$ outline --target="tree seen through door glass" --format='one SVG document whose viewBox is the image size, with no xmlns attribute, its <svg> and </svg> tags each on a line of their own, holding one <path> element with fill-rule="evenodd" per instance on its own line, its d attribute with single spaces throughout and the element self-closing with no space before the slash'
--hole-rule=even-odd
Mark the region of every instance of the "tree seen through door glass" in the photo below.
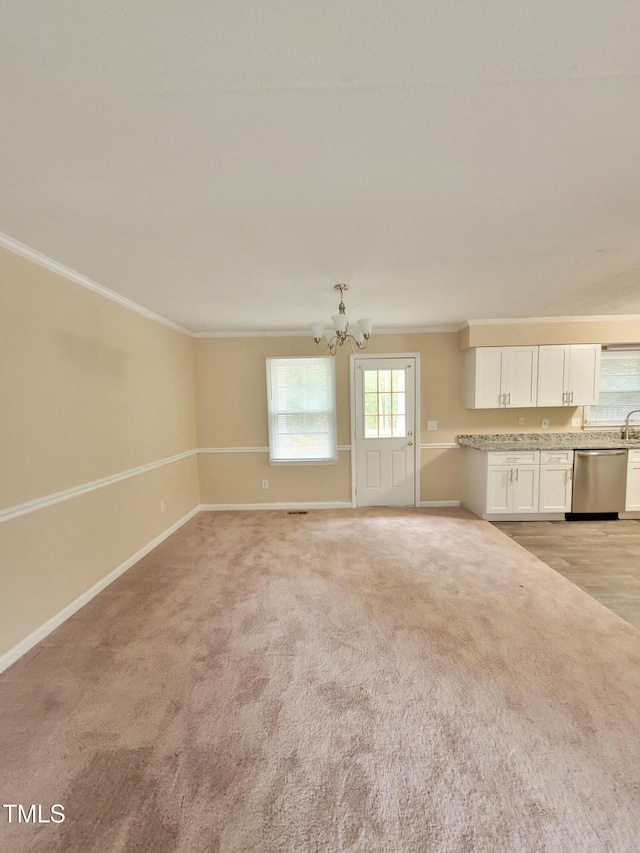
<svg viewBox="0 0 640 853">
<path fill-rule="evenodd" d="M 406 436 L 406 409 L 405 370 L 370 370 L 364 370 L 364 438 L 398 438 Z"/>
</svg>

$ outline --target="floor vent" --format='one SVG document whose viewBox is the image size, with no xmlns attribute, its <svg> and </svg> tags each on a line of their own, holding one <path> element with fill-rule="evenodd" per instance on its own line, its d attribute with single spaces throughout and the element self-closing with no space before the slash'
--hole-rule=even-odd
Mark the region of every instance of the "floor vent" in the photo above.
<svg viewBox="0 0 640 853">
<path fill-rule="evenodd" d="M 288 516 L 289 515 L 304 515 L 308 514 L 308 511 L 304 510 L 291 510 L 287 511 Z"/>
</svg>

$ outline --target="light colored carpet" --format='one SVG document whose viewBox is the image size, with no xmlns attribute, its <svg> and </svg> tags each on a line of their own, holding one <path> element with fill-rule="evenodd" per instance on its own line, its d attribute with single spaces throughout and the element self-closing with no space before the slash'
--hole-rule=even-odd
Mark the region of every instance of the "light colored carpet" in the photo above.
<svg viewBox="0 0 640 853">
<path fill-rule="evenodd" d="M 640 848 L 640 633 L 493 528 L 462 511 L 369 509 L 290 515 L 281 512 L 201 513 L 0 678 L 0 794 L 3 803 L 63 803 L 67 819 L 62 825 L 9 825 L 0 812 L 1 851 L 149 851 L 220 851 L 416 853 L 435 851 L 636 851 Z"/>
</svg>

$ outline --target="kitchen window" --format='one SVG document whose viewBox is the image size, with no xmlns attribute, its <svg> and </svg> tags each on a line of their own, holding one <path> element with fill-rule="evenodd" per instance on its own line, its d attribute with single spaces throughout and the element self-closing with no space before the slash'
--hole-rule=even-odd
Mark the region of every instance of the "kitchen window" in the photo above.
<svg viewBox="0 0 640 853">
<path fill-rule="evenodd" d="M 302 357 L 298 358 L 266 358 L 268 417 L 269 445 L 270 464 L 328 464 L 337 462 L 335 383 L 335 363 L 332 357 Z"/>
<path fill-rule="evenodd" d="M 625 350 L 609 351 L 603 350 L 601 359 L 599 404 L 595 406 L 585 407 L 585 426 L 617 426 L 623 424 L 628 413 L 635 409 L 640 409 L 640 350 Z"/>
</svg>

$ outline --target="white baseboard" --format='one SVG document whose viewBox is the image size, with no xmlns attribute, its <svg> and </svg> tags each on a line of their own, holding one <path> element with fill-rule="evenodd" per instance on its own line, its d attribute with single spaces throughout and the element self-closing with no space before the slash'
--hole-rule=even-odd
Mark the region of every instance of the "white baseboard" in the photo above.
<svg viewBox="0 0 640 853">
<path fill-rule="evenodd" d="M 444 501 L 421 501 L 419 505 L 422 507 L 459 507 L 461 504 L 459 500 L 446 500 Z"/>
<path fill-rule="evenodd" d="M 0 657 L 0 673 L 6 669 L 47 636 L 136 563 L 198 513 L 202 507 L 197 506 L 183 517 L 160 534 L 153 540 L 68 605 L 62 610 Z"/>
<path fill-rule="evenodd" d="M 281 502 L 244 504 L 202 504 L 199 510 L 206 511 L 250 510 L 295 510 L 342 509 L 354 507 L 350 501 L 334 501 L 332 502 Z"/>
</svg>

